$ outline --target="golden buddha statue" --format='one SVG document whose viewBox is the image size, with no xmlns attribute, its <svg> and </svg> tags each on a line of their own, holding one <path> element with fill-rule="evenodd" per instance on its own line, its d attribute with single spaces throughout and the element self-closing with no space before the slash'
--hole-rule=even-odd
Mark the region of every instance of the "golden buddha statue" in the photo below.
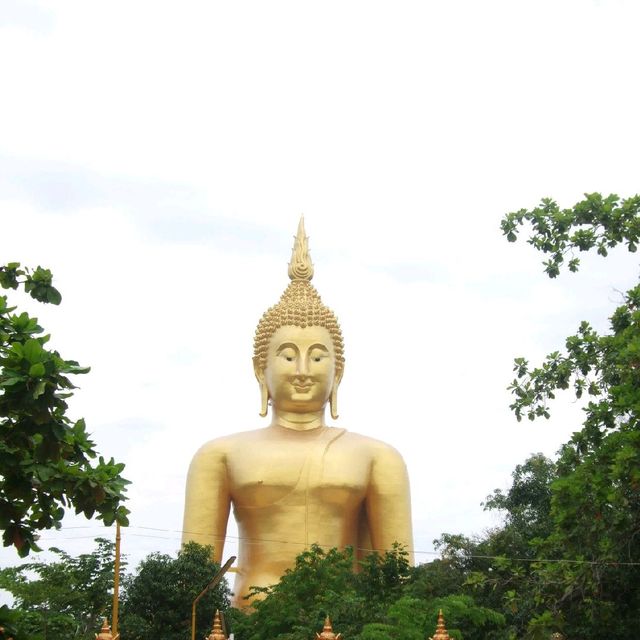
<svg viewBox="0 0 640 640">
<path fill-rule="evenodd" d="M 243 607 L 251 587 L 275 584 L 303 550 L 315 542 L 324 548 L 353 546 L 360 558 L 374 550 L 382 552 L 391 549 L 394 541 L 406 546 L 412 555 L 412 535 L 409 484 L 405 465 L 397 450 L 380 441 L 325 424 L 325 409 L 328 403 L 333 420 L 337 418 L 337 395 L 344 368 L 343 339 L 335 314 L 325 306 L 310 281 L 314 273 L 301 218 L 289 268 L 291 282 L 276 305 L 267 310 L 258 324 L 254 345 L 254 369 L 261 392 L 261 416 L 266 416 L 271 404 L 272 420 L 268 427 L 217 438 L 202 446 L 192 460 L 187 478 L 183 542 L 191 541 L 214 546 L 214 559 L 220 563 L 231 504 L 239 529 L 239 547 L 233 605 Z"/>
</svg>

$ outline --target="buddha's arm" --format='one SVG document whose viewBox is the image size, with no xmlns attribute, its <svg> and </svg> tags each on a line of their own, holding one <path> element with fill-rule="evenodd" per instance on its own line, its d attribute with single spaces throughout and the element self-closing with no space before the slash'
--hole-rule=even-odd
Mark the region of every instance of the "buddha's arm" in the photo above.
<svg viewBox="0 0 640 640">
<path fill-rule="evenodd" d="M 406 545 L 410 561 L 413 565 L 413 544 L 410 493 L 407 470 L 403 460 L 399 453 L 391 447 L 385 445 L 376 451 L 372 463 L 370 483 L 366 498 L 367 517 L 373 548 L 380 551 L 390 550 L 394 542 Z"/>
<path fill-rule="evenodd" d="M 183 543 L 194 541 L 204 545 L 212 545 L 214 549 L 214 560 L 220 562 L 222 557 L 224 542 L 230 507 L 230 502 L 225 453 L 219 442 L 214 441 L 204 445 L 195 455 L 190 466 L 187 478 L 183 532 Z"/>
</svg>

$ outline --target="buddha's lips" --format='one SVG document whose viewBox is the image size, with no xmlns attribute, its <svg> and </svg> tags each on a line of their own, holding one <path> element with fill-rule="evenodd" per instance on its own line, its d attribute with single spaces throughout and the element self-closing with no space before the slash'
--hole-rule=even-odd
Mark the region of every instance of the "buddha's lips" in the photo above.
<svg viewBox="0 0 640 640">
<path fill-rule="evenodd" d="M 296 391 L 308 391 L 313 385 L 313 383 L 304 384 L 300 384 L 292 383 L 292 385 Z"/>
</svg>

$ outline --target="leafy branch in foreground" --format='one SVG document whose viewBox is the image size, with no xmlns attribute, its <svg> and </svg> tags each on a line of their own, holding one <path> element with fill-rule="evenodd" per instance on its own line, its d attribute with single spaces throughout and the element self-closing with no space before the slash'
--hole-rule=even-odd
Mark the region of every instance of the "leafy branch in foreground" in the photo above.
<svg viewBox="0 0 640 640">
<path fill-rule="evenodd" d="M 49 339 L 36 319 L 8 304 L 7 296 L 0 296 L 0 526 L 5 546 L 14 545 L 21 556 L 27 556 L 31 549 L 37 549 L 36 534 L 41 530 L 59 526 L 67 506 L 89 518 L 95 514 L 108 525 L 116 521 L 126 525 L 128 510 L 121 504 L 128 481 L 120 475 L 125 465 L 99 457 L 96 465 L 91 463 L 98 455 L 89 437 L 83 420 L 72 422 L 67 415 L 67 401 L 75 387 L 68 375 L 88 373 L 88 369 L 71 360 L 64 360 L 58 352 L 45 347 Z M 39 302 L 59 304 L 62 296 L 52 285 L 51 271 L 39 267 L 33 271 L 20 268 L 19 262 L 0 266 L 0 286 L 6 290 L 21 287 Z"/>
<path fill-rule="evenodd" d="M 560 209 L 556 202 L 548 198 L 542 199 L 540 206 L 530 210 L 523 209 L 507 214 L 501 222 L 501 229 L 509 242 L 515 242 L 521 226 L 529 222 L 533 231 L 527 242 L 545 254 L 550 254 L 550 260 L 542 262 L 549 277 L 554 278 L 558 275 L 567 255 L 571 256 L 567 266 L 572 273 L 578 270 L 581 261 L 574 254 L 574 249 L 580 252 L 589 251 L 595 247 L 599 255 L 608 256 L 608 250 L 622 243 L 626 243 L 630 252 L 636 252 L 640 236 L 640 195 L 622 201 L 615 193 L 605 197 L 597 193 L 585 194 L 585 199 L 570 209 Z"/>
<path fill-rule="evenodd" d="M 585 427 L 591 436 L 637 418 L 638 406 L 634 400 L 634 391 L 638 388 L 640 357 L 640 287 L 636 286 L 625 293 L 623 303 L 614 313 L 610 320 L 611 334 L 601 336 L 586 322 L 582 322 L 576 333 L 565 340 L 565 353 L 556 351 L 548 355 L 541 366 L 532 369 L 525 358 L 516 358 L 514 362 L 515 379 L 509 387 L 515 398 L 511 408 L 519 421 L 525 416 L 532 420 L 538 417 L 549 417 L 547 401 L 555 397 L 555 391 L 573 387 L 576 398 L 582 398 L 585 393 L 594 399 L 586 406 L 587 418 Z M 600 255 L 606 256 L 608 249 L 625 243 L 630 251 L 636 251 L 640 230 L 640 195 L 622 201 L 617 195 L 589 194 L 571 209 L 560 209 L 553 200 L 543 199 L 539 207 L 507 214 L 501 222 L 501 228 L 509 241 L 515 241 L 521 226 L 530 223 L 532 231 L 528 243 L 552 257 L 543 263 L 550 278 L 558 276 L 566 254 L 574 250 L 587 251 L 595 247 Z M 570 271 L 578 271 L 579 259 L 574 257 L 567 262 Z"/>
<path fill-rule="evenodd" d="M 532 420 L 540 416 L 549 417 L 547 402 L 557 391 L 572 388 L 577 399 L 588 393 L 583 425 L 561 449 L 557 465 L 557 477 L 551 484 L 550 533 L 536 544 L 541 558 L 553 558 L 556 562 L 542 564 L 534 570 L 541 587 L 536 597 L 552 616 L 561 616 L 574 637 L 591 638 L 595 629 L 616 627 L 619 636 L 633 635 L 637 627 L 637 608 L 640 601 L 640 411 L 640 286 L 636 285 L 624 294 L 623 301 L 610 318 L 610 331 L 602 336 L 586 322 L 582 322 L 576 334 L 566 338 L 564 352 L 551 352 L 540 367 L 533 367 L 523 358 L 515 359 L 516 378 L 509 387 L 516 398 L 511 407 L 519 421 L 525 415 Z M 550 278 L 557 276 L 567 254 L 593 249 L 605 257 L 610 248 L 625 244 L 630 252 L 636 251 L 640 229 L 640 196 L 621 201 L 616 195 L 590 194 L 571 209 L 560 210 L 553 200 L 545 199 L 539 208 L 508 214 L 502 221 L 502 229 L 508 240 L 515 241 L 520 226 L 531 223 L 530 244 L 551 257 L 543 263 Z M 579 260 L 572 256 L 568 263 L 569 271 L 577 271 Z"/>
</svg>

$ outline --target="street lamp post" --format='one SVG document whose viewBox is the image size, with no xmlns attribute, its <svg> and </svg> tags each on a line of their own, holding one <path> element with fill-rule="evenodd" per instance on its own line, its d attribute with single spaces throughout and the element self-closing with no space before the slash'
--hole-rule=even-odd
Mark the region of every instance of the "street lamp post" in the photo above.
<svg viewBox="0 0 640 640">
<path fill-rule="evenodd" d="M 217 585 L 236 559 L 236 556 L 231 556 L 216 574 L 212 580 L 198 596 L 194 599 L 192 606 L 192 617 L 191 636 L 191 640 L 195 640 L 196 628 L 196 606 L 200 599 L 213 587 Z"/>
</svg>

